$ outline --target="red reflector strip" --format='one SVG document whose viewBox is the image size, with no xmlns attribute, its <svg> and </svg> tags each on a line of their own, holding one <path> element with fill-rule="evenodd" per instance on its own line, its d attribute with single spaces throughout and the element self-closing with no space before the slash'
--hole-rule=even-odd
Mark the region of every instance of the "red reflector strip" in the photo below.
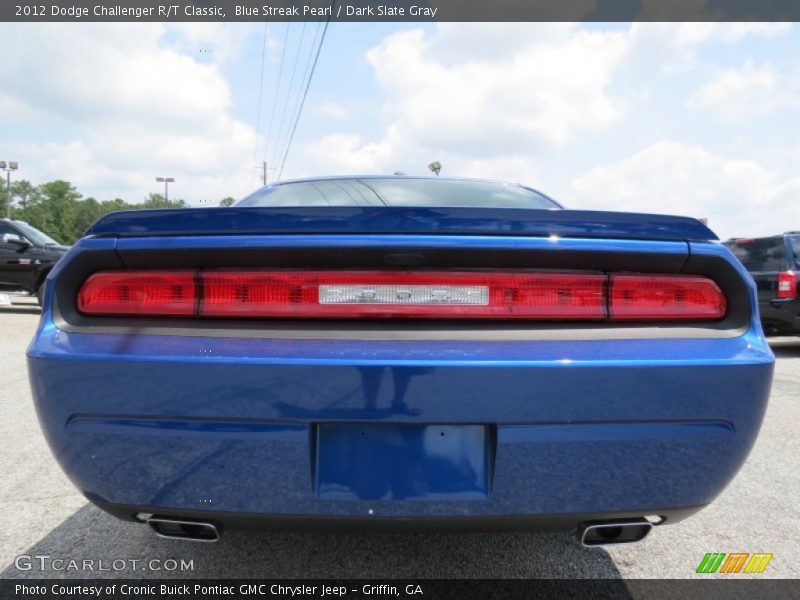
<svg viewBox="0 0 800 600">
<path fill-rule="evenodd" d="M 106 271 L 96 273 L 89 277 L 80 290 L 78 297 L 78 308 L 82 313 L 100 315 L 172 315 L 192 316 L 196 314 L 196 271 Z"/>
<path fill-rule="evenodd" d="M 722 318 L 726 312 L 726 300 L 716 283 L 706 277 L 692 276 L 646 275 L 612 275 L 610 279 L 610 318 L 614 320 L 697 319 L 705 320 Z"/>
<path fill-rule="evenodd" d="M 524 273 L 474 273 L 468 272 L 280 271 L 203 271 L 203 287 L 202 316 L 302 317 L 309 318 L 327 317 L 350 318 L 366 317 L 471 318 L 596 319 L 605 318 L 604 276 Z"/>
<path fill-rule="evenodd" d="M 797 274 L 792 271 L 785 271 L 778 274 L 777 294 L 776 295 L 777 299 L 794 299 L 797 295 Z"/>
<path fill-rule="evenodd" d="M 78 308 L 83 314 L 216 317 L 339 318 L 391 318 L 396 317 L 465 319 L 469 318 L 563 320 L 575 319 L 588 320 L 710 320 L 722 318 L 726 312 L 726 300 L 716 283 L 706 277 L 670 275 L 606 275 L 521 272 L 488 273 L 484 272 L 318 271 L 249 271 L 213 269 L 200 271 L 103 271 L 90 276 L 78 293 Z"/>
</svg>

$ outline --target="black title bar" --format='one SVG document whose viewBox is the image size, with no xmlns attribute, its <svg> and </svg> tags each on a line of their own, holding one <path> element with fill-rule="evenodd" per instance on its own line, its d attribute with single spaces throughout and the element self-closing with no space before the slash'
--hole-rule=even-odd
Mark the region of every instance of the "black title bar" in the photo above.
<svg viewBox="0 0 800 600">
<path fill-rule="evenodd" d="M 629 600 L 633 599 L 674 600 L 697 598 L 736 600 L 797 598 L 798 580 L 741 579 L 733 576 L 728 579 L 660 580 L 558 580 L 447 580 L 375 580 L 353 579 L 329 580 L 202 580 L 58 579 L 0 580 L 0 597 L 4 600 L 157 600 L 165 598 L 172 600 L 307 600 L 311 599 L 334 600 L 461 600 L 465 598 L 509 600 L 523 600 L 571 598 L 591 598 L 599 600 Z"/>
<path fill-rule="evenodd" d="M 0 4 L 0 21 L 15 22 L 43 22 L 116 21 L 120 22 L 263 21 L 297 21 L 448 22 L 487 22 L 646 21 L 800 21 L 800 0 L 699 0 L 695 2 L 678 2 L 674 0 L 597 0 L 590 2 L 582 0 L 203 0 L 188 1 L 182 0 L 59 0 L 41 1 L 3 0 Z"/>
</svg>

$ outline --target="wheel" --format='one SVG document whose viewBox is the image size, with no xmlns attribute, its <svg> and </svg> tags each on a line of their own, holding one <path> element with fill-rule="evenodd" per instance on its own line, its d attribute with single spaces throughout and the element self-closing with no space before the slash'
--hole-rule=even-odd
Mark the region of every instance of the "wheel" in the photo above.
<svg viewBox="0 0 800 600">
<path fill-rule="evenodd" d="M 36 293 L 37 298 L 39 306 L 43 306 L 43 303 L 45 291 L 45 281 L 42 281 L 41 285 L 37 288 Z"/>
</svg>

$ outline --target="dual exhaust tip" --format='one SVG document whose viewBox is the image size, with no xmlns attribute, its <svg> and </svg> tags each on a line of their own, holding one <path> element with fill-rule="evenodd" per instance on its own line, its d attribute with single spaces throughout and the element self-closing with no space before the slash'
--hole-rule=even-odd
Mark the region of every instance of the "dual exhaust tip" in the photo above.
<svg viewBox="0 0 800 600">
<path fill-rule="evenodd" d="M 653 523 L 645 518 L 634 518 L 602 521 L 585 523 L 577 531 L 583 547 L 595 547 L 616 544 L 631 543 L 641 541 L 652 531 Z M 219 540 L 221 532 L 221 526 L 212 522 L 193 520 L 187 520 L 149 516 L 146 521 L 159 537 L 205 542 L 215 542 Z"/>
<path fill-rule="evenodd" d="M 652 531 L 653 523 L 645 518 L 633 518 L 607 521 L 600 521 L 583 524 L 577 531 L 583 547 L 595 547 L 615 544 L 634 543 L 642 540 Z"/>
</svg>

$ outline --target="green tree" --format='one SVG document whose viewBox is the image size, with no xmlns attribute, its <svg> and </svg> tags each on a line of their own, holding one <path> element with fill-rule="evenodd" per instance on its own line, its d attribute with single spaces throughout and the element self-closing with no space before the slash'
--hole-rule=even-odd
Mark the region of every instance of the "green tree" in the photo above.
<svg viewBox="0 0 800 600">
<path fill-rule="evenodd" d="M 77 203 L 74 224 L 74 229 L 82 234 L 87 229 L 104 214 L 109 211 L 104 211 L 102 205 L 94 198 L 90 197 Z"/>
<path fill-rule="evenodd" d="M 0 181 L 0 218 L 5 218 L 7 213 L 8 195 L 6 186 L 4 182 Z"/>
<path fill-rule="evenodd" d="M 34 186 L 27 180 L 20 180 L 12 183 L 11 190 L 12 197 L 20 207 L 24 209 L 31 203 L 37 203 L 40 199 L 40 194 L 38 188 Z"/>
<path fill-rule="evenodd" d="M 142 203 L 136 204 L 129 203 L 120 198 L 100 201 L 92 197 L 84 199 L 71 183 L 61 180 L 51 181 L 35 186 L 25 179 L 12 183 L 11 195 L 14 201 L 12 209 L 12 218 L 26 221 L 62 243 L 71 244 L 81 237 L 87 228 L 104 215 L 115 211 L 160 208 L 185 208 L 189 206 L 183 199 L 165 200 L 160 194 L 149 194 Z M 0 187 L 0 216 L 5 216 L 7 197 L 5 185 Z"/>
<path fill-rule="evenodd" d="M 58 240 L 75 240 L 82 232 L 75 223 L 78 213 L 81 196 L 69 182 L 61 180 L 57 180 L 42 184 L 39 188 L 41 195 L 41 200 L 36 204 L 36 208 L 42 207 L 46 209 L 47 218 L 44 226 L 48 229 L 41 229 Z"/>
<path fill-rule="evenodd" d="M 75 241 L 82 231 L 75 223 L 78 212 L 81 196 L 70 183 L 62 180 L 57 180 L 40 185 L 33 189 L 23 186 L 21 191 L 25 198 L 24 206 L 14 207 L 12 214 L 13 218 L 26 221 L 59 241 Z"/>
<path fill-rule="evenodd" d="M 111 200 L 107 200 L 100 203 L 101 215 L 116 211 L 137 209 L 137 206 L 133 205 L 127 203 L 123 200 L 119 198 Z"/>
<path fill-rule="evenodd" d="M 235 198 L 231 197 L 225 197 L 220 201 L 219 205 L 222 207 L 228 207 L 232 206 L 235 202 Z"/>
<path fill-rule="evenodd" d="M 150 193 L 142 204 L 131 208 L 153 209 L 172 208 L 187 208 L 188 205 L 183 199 L 167 200 L 162 195 L 154 193 Z"/>
<path fill-rule="evenodd" d="M 28 180 L 18 180 L 11 183 L 10 197 L 13 203 L 20 207 L 25 208 L 31 201 L 35 201 L 38 190 Z M 8 194 L 7 183 L 4 178 L 0 183 L 0 216 L 5 217 L 6 215 L 8 200 Z"/>
</svg>

